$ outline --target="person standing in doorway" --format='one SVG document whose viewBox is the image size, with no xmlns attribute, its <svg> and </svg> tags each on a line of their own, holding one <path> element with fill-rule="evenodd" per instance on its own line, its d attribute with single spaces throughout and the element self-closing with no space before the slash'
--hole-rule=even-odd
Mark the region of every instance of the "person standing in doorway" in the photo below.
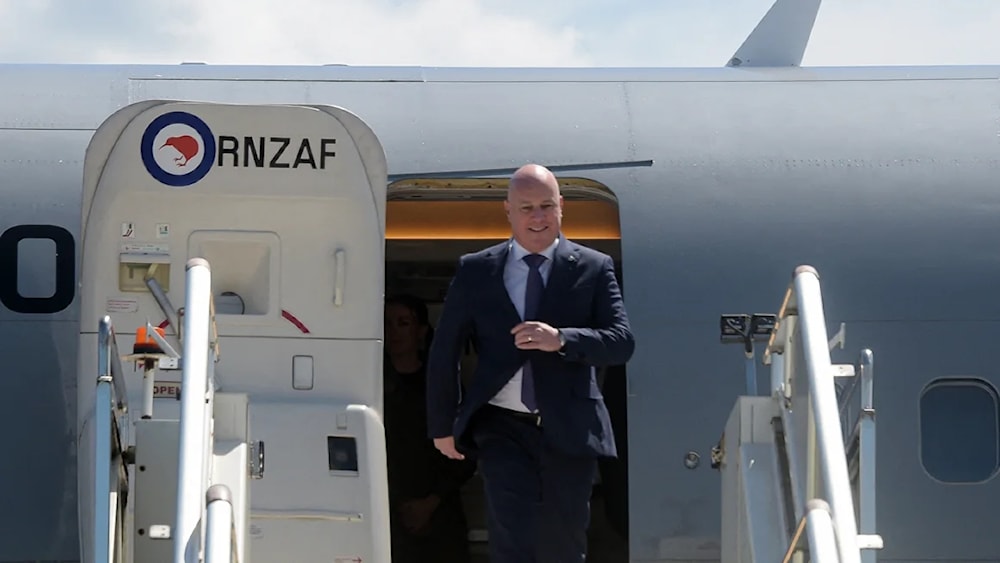
<svg viewBox="0 0 1000 563">
<path fill-rule="evenodd" d="M 439 454 L 427 436 L 425 357 L 428 343 L 433 340 L 433 331 L 429 323 L 426 304 L 414 296 L 401 295 L 388 298 L 385 305 L 384 416 L 386 436 L 392 563 L 467 563 L 470 559 L 467 524 L 461 497 L 461 487 L 474 473 L 476 466 L 468 461 L 447 459 Z"/>
<path fill-rule="evenodd" d="M 635 346 L 611 257 L 566 239 L 561 232 L 563 201 L 556 177 L 547 168 L 532 164 L 518 169 L 511 178 L 504 207 L 513 234 L 508 241 L 461 258 L 449 288 L 428 359 L 427 384 L 428 432 L 439 452 L 456 461 L 474 454 L 485 485 L 490 550 L 492 563 L 553 563 L 586 561 L 589 502 L 599 457 L 616 457 L 616 448 L 608 412 L 596 380 L 596 368 L 627 363 Z M 460 354 L 471 336 L 479 354 L 476 371 L 464 393 L 460 392 L 458 367 Z"/>
</svg>

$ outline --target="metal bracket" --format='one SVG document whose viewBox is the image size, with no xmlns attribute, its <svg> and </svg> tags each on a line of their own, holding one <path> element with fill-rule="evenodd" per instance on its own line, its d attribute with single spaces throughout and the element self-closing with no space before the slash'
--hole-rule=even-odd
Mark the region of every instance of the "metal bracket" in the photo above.
<svg viewBox="0 0 1000 563">
<path fill-rule="evenodd" d="M 774 331 L 777 324 L 777 315 L 771 314 L 725 314 L 720 317 L 720 341 L 724 344 L 743 344 L 746 361 L 745 371 L 747 394 L 752 396 L 757 394 L 757 384 L 754 343 L 768 341 Z"/>
<path fill-rule="evenodd" d="M 842 322 L 837 333 L 833 335 L 829 342 L 828 346 L 830 351 L 832 351 L 838 347 L 843 351 L 846 339 L 846 324 Z"/>
<path fill-rule="evenodd" d="M 725 434 L 723 433 L 718 442 L 717 445 L 711 448 L 710 462 L 710 467 L 713 469 L 719 469 L 724 461 L 725 455 Z"/>
<path fill-rule="evenodd" d="M 265 462 L 264 441 L 250 442 L 249 471 L 250 478 L 255 480 L 264 478 Z"/>
<path fill-rule="evenodd" d="M 146 326 L 147 334 L 153 338 L 167 356 L 178 360 L 181 357 L 167 341 L 162 337 L 158 333 L 147 319 Z"/>
<path fill-rule="evenodd" d="M 771 314 L 758 314 L 753 315 L 743 314 L 725 314 L 720 317 L 720 341 L 725 344 L 743 343 L 749 351 L 753 342 L 759 342 L 768 340 L 777 323 L 777 315 Z"/>
</svg>

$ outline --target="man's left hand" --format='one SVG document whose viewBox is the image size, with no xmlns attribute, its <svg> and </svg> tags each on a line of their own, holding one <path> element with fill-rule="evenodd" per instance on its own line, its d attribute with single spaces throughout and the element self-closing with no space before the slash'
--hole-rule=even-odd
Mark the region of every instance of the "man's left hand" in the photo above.
<svg viewBox="0 0 1000 563">
<path fill-rule="evenodd" d="M 515 345 L 520 349 L 527 350 L 540 350 L 550 352 L 557 352 L 562 346 L 559 337 L 559 331 L 551 326 L 545 323 L 537 321 L 527 321 L 517 325 L 510 331 L 514 336 Z"/>
</svg>

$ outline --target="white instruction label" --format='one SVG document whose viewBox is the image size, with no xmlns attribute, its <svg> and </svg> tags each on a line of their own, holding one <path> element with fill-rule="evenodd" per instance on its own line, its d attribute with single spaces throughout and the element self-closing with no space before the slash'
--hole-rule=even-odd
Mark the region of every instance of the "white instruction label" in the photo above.
<svg viewBox="0 0 1000 563">
<path fill-rule="evenodd" d="M 164 243 L 122 243 L 121 248 L 121 252 L 126 253 L 149 254 L 169 254 L 169 245 Z"/>
<path fill-rule="evenodd" d="M 109 298 L 106 303 L 106 312 L 111 313 L 133 313 L 138 311 L 138 302 L 136 299 L 122 298 Z"/>
</svg>

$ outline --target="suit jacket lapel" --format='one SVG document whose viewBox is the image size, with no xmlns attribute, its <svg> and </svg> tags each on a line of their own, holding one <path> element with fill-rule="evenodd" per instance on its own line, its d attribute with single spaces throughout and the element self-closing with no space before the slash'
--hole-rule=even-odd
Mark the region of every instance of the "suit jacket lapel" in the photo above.
<svg viewBox="0 0 1000 563">
<path fill-rule="evenodd" d="M 491 270 L 490 282 L 496 291 L 502 294 L 505 305 L 504 312 L 514 318 L 516 323 L 521 321 L 520 315 L 518 314 L 517 309 L 511 299 L 506 287 L 504 280 L 504 273 L 506 264 L 508 257 L 510 245 L 509 241 L 496 246 L 490 254 L 490 258 L 493 262 Z"/>
</svg>

